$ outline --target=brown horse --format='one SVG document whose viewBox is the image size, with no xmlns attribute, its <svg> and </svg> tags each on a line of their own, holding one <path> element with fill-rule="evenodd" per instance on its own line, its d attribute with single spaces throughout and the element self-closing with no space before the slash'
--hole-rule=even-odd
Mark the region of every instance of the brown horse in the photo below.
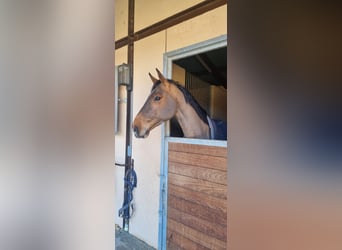
<svg viewBox="0 0 342 250">
<path fill-rule="evenodd" d="M 146 138 L 152 129 L 156 127 L 162 123 L 175 117 L 183 131 L 185 137 L 190 138 L 213 139 L 226 139 L 226 128 L 224 129 L 222 138 L 215 138 L 214 133 L 215 126 L 214 124 L 214 120 L 210 119 L 206 112 L 197 102 L 187 89 L 186 89 L 175 81 L 165 78 L 157 68 L 156 70 L 158 74 L 159 80 L 154 77 L 149 73 L 149 75 L 153 83 L 152 90 L 145 103 L 135 118 L 133 124 L 133 129 L 134 133 L 137 138 Z"/>
</svg>

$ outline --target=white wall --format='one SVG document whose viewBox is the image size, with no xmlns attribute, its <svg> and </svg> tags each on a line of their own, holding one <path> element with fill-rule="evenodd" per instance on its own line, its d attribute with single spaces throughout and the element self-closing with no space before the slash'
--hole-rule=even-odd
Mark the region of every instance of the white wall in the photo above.
<svg viewBox="0 0 342 250">
<path fill-rule="evenodd" d="M 164 53 L 210 39 L 227 33 L 227 7 L 223 6 L 214 10 L 173 27 L 136 42 L 134 49 L 134 79 L 133 102 L 133 119 L 145 101 L 152 87 L 152 83 L 148 75 L 148 71 L 155 75 L 155 68 L 163 69 L 163 55 Z M 136 208 L 135 214 L 130 221 L 130 233 L 136 236 L 151 245 L 157 248 L 158 244 L 159 202 L 159 180 L 162 147 L 161 142 L 161 127 L 157 127 L 150 134 L 148 138 L 144 139 L 139 139 L 133 138 L 133 148 L 132 152 L 135 163 L 135 168 L 138 178 L 138 185 L 134 192 L 134 201 Z M 148 0 L 150 1 L 136 1 L 136 28 L 144 27 L 190 6 L 185 6 L 184 2 L 189 5 L 188 1 L 165 1 Z M 116 162 L 124 162 L 125 152 L 125 112 L 126 104 L 120 104 L 120 131 L 115 137 L 115 154 Z M 123 195 L 123 183 L 124 169 L 117 167 L 115 189 L 117 209 L 115 216 L 115 223 L 122 226 L 122 219 L 118 217 L 117 212 L 122 205 Z M 119 64 L 126 62 L 127 54 L 127 50 L 125 46 L 115 52 L 115 62 Z M 118 34 L 125 34 L 127 27 L 127 20 L 116 19 L 116 27 Z M 116 1 L 116 6 L 122 4 L 126 7 L 126 1 Z M 125 96 L 125 89 L 121 87 L 120 97 Z M 201 1 L 191 1 L 195 4 Z M 120 6 L 115 9 L 120 11 Z M 125 11 L 123 6 L 121 12 Z M 122 18 L 124 15 L 118 15 Z M 166 2 L 168 7 L 165 7 Z M 162 13 L 164 10 L 166 14 Z"/>
</svg>

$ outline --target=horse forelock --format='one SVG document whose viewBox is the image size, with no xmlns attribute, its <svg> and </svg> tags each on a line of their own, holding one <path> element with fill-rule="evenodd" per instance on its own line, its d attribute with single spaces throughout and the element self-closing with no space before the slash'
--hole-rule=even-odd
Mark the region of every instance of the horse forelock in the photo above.
<svg viewBox="0 0 342 250">
<path fill-rule="evenodd" d="M 196 112 L 197 114 L 204 123 L 208 124 L 207 116 L 207 112 L 201 106 L 188 90 L 177 82 L 171 79 L 167 79 L 170 84 L 172 84 L 178 88 L 181 92 L 182 93 L 187 104 L 191 105 Z M 151 92 L 158 87 L 161 83 L 161 81 L 159 80 L 153 84 Z"/>
</svg>

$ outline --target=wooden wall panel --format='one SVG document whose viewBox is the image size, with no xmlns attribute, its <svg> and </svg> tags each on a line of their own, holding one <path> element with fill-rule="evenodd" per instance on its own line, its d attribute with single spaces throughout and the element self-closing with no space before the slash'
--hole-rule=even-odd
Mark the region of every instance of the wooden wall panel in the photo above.
<svg viewBox="0 0 342 250">
<path fill-rule="evenodd" d="M 193 241 L 200 245 L 213 250 L 219 249 L 226 250 L 226 243 L 209 236 L 191 227 L 175 221 L 171 219 L 168 219 L 168 226 L 171 230 L 181 232 L 182 236 Z"/>
<path fill-rule="evenodd" d="M 222 226 L 226 226 L 227 220 L 226 216 L 225 218 L 225 213 L 221 211 L 218 209 L 212 209 L 208 207 L 205 206 L 192 203 L 183 199 L 181 199 L 173 195 L 169 195 L 168 198 L 168 209 L 173 208 L 178 210 L 184 213 L 195 216 L 201 219 L 210 221 Z"/>
<path fill-rule="evenodd" d="M 205 193 L 212 196 L 224 199 L 228 198 L 227 197 L 227 189 L 225 185 L 215 183 L 208 181 L 193 178 L 177 174 L 169 173 L 168 176 L 169 183 L 172 184 L 183 187 L 187 189 L 193 190 L 195 192 L 200 192 Z"/>
<path fill-rule="evenodd" d="M 209 236 L 220 240 L 224 242 L 227 236 L 227 233 L 224 226 L 217 224 L 212 221 L 210 221 L 206 218 L 202 219 L 196 216 L 187 214 L 188 213 L 183 213 L 178 209 L 173 208 L 169 208 L 168 213 L 169 218 L 180 223 L 187 225 L 193 228 L 195 228 L 199 231 L 204 233 Z"/>
<path fill-rule="evenodd" d="M 227 148 L 203 145 L 199 145 L 180 143 L 169 143 L 168 162 L 168 189 L 167 230 L 167 249 L 226 249 L 227 245 Z"/>
<path fill-rule="evenodd" d="M 226 200 L 207 195 L 207 194 L 199 192 L 193 192 L 192 190 L 188 190 L 184 188 L 170 184 L 169 184 L 168 188 L 169 194 L 177 194 L 177 197 L 191 202 L 196 204 L 201 205 L 219 210 L 223 213 L 227 213 L 227 207 Z"/>
<path fill-rule="evenodd" d="M 199 154 L 212 156 L 216 156 L 226 158 L 227 156 L 227 148 L 223 147 L 206 146 L 202 145 L 193 144 L 173 143 L 169 143 L 169 151 L 176 152 L 186 152 L 194 154 Z"/>
<path fill-rule="evenodd" d="M 167 250 L 175 250 L 182 249 L 187 250 L 191 249 L 202 250 L 210 250 L 210 248 L 205 247 L 195 242 L 184 237 L 178 230 L 176 231 L 169 229 L 168 232 L 167 239 L 169 239 L 167 243 Z"/>
<path fill-rule="evenodd" d="M 168 166 L 169 173 L 195 178 L 195 179 L 206 180 L 210 182 L 226 185 L 227 179 L 227 172 L 218 170 L 201 167 L 195 167 L 191 165 L 188 165 L 175 162 L 171 162 Z"/>
<path fill-rule="evenodd" d="M 226 163 L 226 159 L 222 157 L 212 156 L 203 154 L 199 154 L 187 153 L 181 152 L 169 151 L 169 162 L 173 162 L 202 167 L 215 169 L 223 171 L 226 171 L 227 166 Z"/>
</svg>

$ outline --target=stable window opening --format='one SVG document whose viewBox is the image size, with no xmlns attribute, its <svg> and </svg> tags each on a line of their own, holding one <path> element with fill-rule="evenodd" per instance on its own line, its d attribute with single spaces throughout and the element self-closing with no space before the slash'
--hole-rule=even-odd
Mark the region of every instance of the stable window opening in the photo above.
<svg viewBox="0 0 342 250">
<path fill-rule="evenodd" d="M 172 67 L 171 78 L 181 84 L 187 89 L 188 89 L 197 101 L 206 111 L 209 116 L 213 119 L 227 121 L 227 48 L 226 46 L 190 55 L 185 57 L 172 60 Z M 169 132 L 171 137 L 183 137 L 183 133 L 176 119 L 171 119 L 169 126 Z"/>
</svg>

